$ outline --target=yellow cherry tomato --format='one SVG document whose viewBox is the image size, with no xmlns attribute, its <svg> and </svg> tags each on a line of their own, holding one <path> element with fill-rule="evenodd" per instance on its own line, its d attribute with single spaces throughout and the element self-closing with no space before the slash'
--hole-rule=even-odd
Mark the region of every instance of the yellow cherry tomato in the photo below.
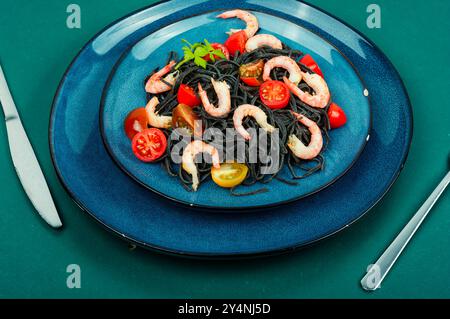
<svg viewBox="0 0 450 319">
<path fill-rule="evenodd" d="M 241 184 L 247 176 L 248 171 L 248 167 L 244 164 L 234 163 L 224 163 L 218 168 L 212 168 L 211 173 L 212 178 L 215 183 L 221 187 L 226 188 L 231 188 Z"/>
</svg>

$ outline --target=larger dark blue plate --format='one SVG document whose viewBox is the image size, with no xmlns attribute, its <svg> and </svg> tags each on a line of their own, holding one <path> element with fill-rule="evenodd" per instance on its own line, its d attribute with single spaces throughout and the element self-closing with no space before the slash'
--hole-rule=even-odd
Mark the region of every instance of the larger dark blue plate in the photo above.
<svg viewBox="0 0 450 319">
<path fill-rule="evenodd" d="M 129 112 L 133 109 L 147 104 L 147 98 L 142 84 L 149 71 L 163 66 L 167 60 L 168 52 L 174 51 L 181 55 L 182 38 L 194 43 L 206 38 L 211 42 L 225 42 L 227 36 L 225 31 L 244 24 L 235 19 L 222 20 L 215 17 L 223 11 L 215 11 L 198 15 L 177 22 L 150 34 L 127 50 L 114 68 L 104 91 L 100 116 L 102 135 L 106 145 L 113 158 L 126 173 L 148 188 L 172 200 L 193 206 L 205 208 L 214 208 L 224 210 L 269 207 L 296 200 L 318 191 L 330 185 L 345 173 L 357 159 L 366 143 L 370 129 L 371 118 L 369 100 L 364 94 L 365 87 L 353 66 L 336 48 L 316 34 L 288 20 L 269 14 L 258 12 L 251 12 L 258 18 L 261 28 L 260 33 L 271 33 L 291 47 L 312 55 L 326 75 L 326 79 L 332 93 L 334 101 L 344 107 L 349 121 L 343 128 L 329 132 L 331 140 L 323 154 L 325 163 L 324 169 L 303 180 L 296 186 L 288 185 L 276 180 L 264 185 L 270 191 L 246 197 L 233 197 L 228 190 L 215 185 L 211 179 L 206 180 L 197 192 L 189 192 L 182 186 L 177 177 L 170 177 L 160 165 L 144 163 L 138 160 L 131 150 L 131 144 L 123 129 L 123 122 Z M 287 179 L 292 178 L 286 165 L 278 176 Z M 243 191 L 250 191 L 262 188 L 261 184 L 256 184 Z"/>
<path fill-rule="evenodd" d="M 136 13 L 108 27 L 86 45 L 70 66 L 61 83 L 55 98 L 50 123 L 50 146 L 55 167 L 61 180 L 74 200 L 93 217 L 113 232 L 137 244 L 160 251 L 192 256 L 239 256 L 258 255 L 291 250 L 329 236 L 344 228 L 359 218 L 380 200 L 396 179 L 407 157 L 412 135 L 412 112 L 407 94 L 399 76 L 390 62 L 373 44 L 347 25 L 310 5 L 290 0 L 280 2 L 257 0 L 220 2 L 195 0 L 189 1 L 180 0 L 159 4 Z M 160 198 L 132 180 L 116 166 L 103 146 L 98 123 L 101 94 L 111 70 L 125 49 L 145 36 L 173 23 L 205 12 L 236 7 L 262 12 L 290 21 L 316 33 L 338 48 L 353 64 L 360 73 L 373 99 L 373 126 L 370 140 L 356 164 L 336 183 L 316 194 L 276 209 L 240 214 L 220 214 L 181 207 Z"/>
</svg>

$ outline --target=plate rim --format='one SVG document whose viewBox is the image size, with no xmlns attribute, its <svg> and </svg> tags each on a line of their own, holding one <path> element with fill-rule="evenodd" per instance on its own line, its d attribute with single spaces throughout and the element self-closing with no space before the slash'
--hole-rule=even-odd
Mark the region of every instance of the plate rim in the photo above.
<svg viewBox="0 0 450 319">
<path fill-rule="evenodd" d="M 116 230 L 99 219 L 88 209 L 81 202 L 69 188 L 64 179 L 56 161 L 54 145 L 52 139 L 53 133 L 52 124 L 55 117 L 57 99 L 70 70 L 81 54 L 92 42 L 96 38 L 107 30 L 121 21 L 133 15 L 171 0 L 160 0 L 151 5 L 140 8 L 115 20 L 103 28 L 84 44 L 72 60 L 66 69 L 59 83 L 52 102 L 48 130 L 48 138 L 51 161 L 59 181 L 71 199 L 82 211 L 86 213 L 106 230 L 129 243 L 160 254 L 195 259 L 233 259 L 256 258 L 274 256 L 296 251 L 306 248 L 332 237 L 359 221 L 381 201 L 391 189 L 400 175 L 408 158 L 414 133 L 414 115 L 411 100 L 404 81 L 400 74 L 395 66 L 382 50 L 369 38 L 348 23 L 323 9 L 307 1 L 297 0 L 295 1 L 303 3 L 325 14 L 339 22 L 366 40 L 373 48 L 377 50 L 381 57 L 392 69 L 397 76 L 407 102 L 410 129 L 408 132 L 407 145 L 398 169 L 392 176 L 388 183 L 386 188 L 374 202 L 358 216 L 340 228 L 321 237 L 306 243 L 252 253 L 195 253 L 177 250 L 143 242 L 131 238 L 127 235 Z"/>
<path fill-rule="evenodd" d="M 332 185 L 344 176 L 357 162 L 364 150 L 370 138 L 373 126 L 373 108 L 371 94 L 367 98 L 369 113 L 369 121 L 367 129 L 364 139 L 351 162 L 337 176 L 321 186 L 307 193 L 291 198 L 267 204 L 234 207 L 207 205 L 203 204 L 191 203 L 174 197 L 157 190 L 140 179 L 126 168 L 113 151 L 106 135 L 104 121 L 104 110 L 109 87 L 120 66 L 126 57 L 128 57 L 134 47 L 151 34 L 147 34 L 146 36 L 129 45 L 121 54 L 119 58 L 112 67 L 102 91 L 100 103 L 98 122 L 102 141 L 108 154 L 115 164 L 124 173 L 135 182 L 150 191 L 158 195 L 163 199 L 182 206 L 202 210 L 214 210 L 219 213 L 222 212 L 237 212 L 241 213 L 252 212 L 256 210 L 275 208 L 283 206 L 300 200 L 316 194 Z M 337 47 L 315 31 L 310 29 L 305 26 L 299 26 L 312 33 L 337 51 L 345 60 L 350 66 L 360 81 L 365 90 L 367 86 L 359 71 L 351 60 Z M 190 15 L 189 18 L 202 15 L 213 11 L 206 11 L 201 13 Z M 169 24 L 171 25 L 183 20 L 178 20 Z M 265 13 L 257 10 L 250 10 L 254 12 Z M 165 25 L 163 28 L 169 25 Z"/>
</svg>

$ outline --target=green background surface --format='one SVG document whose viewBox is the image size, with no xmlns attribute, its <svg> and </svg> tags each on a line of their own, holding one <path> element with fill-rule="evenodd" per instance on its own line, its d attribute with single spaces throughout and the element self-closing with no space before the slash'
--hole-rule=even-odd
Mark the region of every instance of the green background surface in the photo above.
<svg viewBox="0 0 450 319">
<path fill-rule="evenodd" d="M 161 255 L 140 249 L 130 250 L 128 244 L 104 230 L 86 214 L 78 209 L 58 181 L 50 159 L 47 130 L 51 103 L 58 84 L 66 68 L 83 45 L 104 26 L 121 17 L 152 2 L 143 0 L 75 0 L 82 8 L 82 30 L 71 30 L 66 27 L 66 6 L 72 2 L 61 0 L 1 0 L 0 5 L 0 58 L 23 121 L 49 183 L 65 223 L 64 231 L 53 231 L 42 222 L 27 199 L 19 183 L 10 160 L 4 124 L 0 126 L 0 297 L 102 298 L 192 298 L 230 297 L 241 298 L 409 298 L 420 297 L 431 298 L 450 297 L 450 192 L 444 195 L 378 291 L 370 294 L 360 289 L 359 282 L 367 265 L 376 259 L 426 198 L 447 169 L 447 157 L 450 147 L 450 100 L 448 60 L 450 56 L 449 30 L 450 2 L 446 0 L 412 1 L 315 0 L 310 2 L 337 16 L 363 32 L 384 51 L 401 73 L 413 103 L 415 132 L 410 154 L 404 170 L 392 189 L 379 205 L 356 224 L 332 238 L 310 248 L 289 255 L 244 261 L 211 261 L 189 260 Z M 382 28 L 371 30 L 366 27 L 366 8 L 372 1 L 382 6 Z M 66 285 L 66 266 L 73 263 L 81 266 L 81 289 L 68 289 Z"/>
</svg>

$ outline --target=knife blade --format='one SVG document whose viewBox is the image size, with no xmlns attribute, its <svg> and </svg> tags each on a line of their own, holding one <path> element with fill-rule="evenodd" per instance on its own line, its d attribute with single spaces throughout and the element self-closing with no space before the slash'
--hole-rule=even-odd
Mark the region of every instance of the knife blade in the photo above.
<svg viewBox="0 0 450 319">
<path fill-rule="evenodd" d="M 55 228 L 60 228 L 62 224 L 57 211 L 47 183 L 31 144 L 24 129 L 4 75 L 1 65 L 0 66 L 0 102 L 4 112 L 10 151 L 12 159 L 16 172 L 23 187 L 28 197 L 38 213 L 49 225 Z"/>
</svg>

